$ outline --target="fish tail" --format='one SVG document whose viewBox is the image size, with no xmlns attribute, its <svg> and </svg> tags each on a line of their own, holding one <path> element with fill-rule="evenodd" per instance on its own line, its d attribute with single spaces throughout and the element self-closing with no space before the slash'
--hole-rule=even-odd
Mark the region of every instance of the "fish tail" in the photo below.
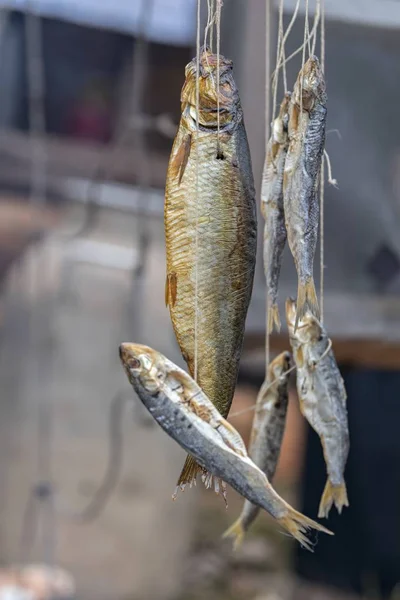
<svg viewBox="0 0 400 600">
<path fill-rule="evenodd" d="M 306 534 L 308 530 L 313 529 L 332 535 L 334 533 L 323 526 L 302 514 L 291 507 L 288 507 L 288 514 L 285 516 L 277 519 L 278 523 L 296 539 L 303 547 L 312 552 L 313 550 L 311 541 L 307 538 Z"/>
<path fill-rule="evenodd" d="M 340 515 L 342 510 L 343 506 L 349 506 L 346 485 L 344 481 L 341 485 L 334 486 L 328 478 L 322 497 L 321 498 L 318 515 L 319 518 L 327 518 L 330 510 L 334 503 Z"/>
<path fill-rule="evenodd" d="M 268 316 L 268 333 L 272 332 L 275 326 L 276 330 L 279 332 L 281 328 L 281 323 L 279 313 L 278 305 L 275 303 L 269 307 Z"/>
<path fill-rule="evenodd" d="M 299 282 L 298 288 L 296 317 L 294 331 L 296 331 L 299 322 L 305 315 L 308 307 L 313 315 L 319 320 L 320 318 L 320 314 L 317 297 L 313 276 L 304 284 Z"/>
<path fill-rule="evenodd" d="M 178 481 L 177 486 L 181 488 L 188 484 L 193 484 L 196 480 L 198 474 L 204 470 L 199 466 L 191 455 L 188 455 Z"/>
<path fill-rule="evenodd" d="M 236 551 L 241 545 L 243 541 L 246 532 L 243 523 L 241 516 L 239 518 L 223 533 L 222 538 L 233 538 L 233 547 Z"/>
</svg>

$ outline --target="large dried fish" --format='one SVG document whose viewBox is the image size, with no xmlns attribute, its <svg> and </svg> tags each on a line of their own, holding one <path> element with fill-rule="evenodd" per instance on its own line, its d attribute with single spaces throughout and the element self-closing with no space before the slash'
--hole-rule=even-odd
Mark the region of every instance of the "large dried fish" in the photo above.
<svg viewBox="0 0 400 600">
<path fill-rule="evenodd" d="M 298 75 L 291 99 L 289 114 L 289 147 L 286 158 L 284 176 L 284 206 L 286 227 L 289 245 L 295 262 L 298 278 L 297 310 L 295 328 L 308 309 L 319 319 L 319 311 L 313 276 L 313 264 L 318 234 L 319 214 L 318 185 L 325 140 L 326 108 L 327 100 L 324 77 L 318 60 L 315 56 L 311 56 Z"/>
<path fill-rule="evenodd" d="M 197 278 L 197 382 L 225 418 L 230 408 L 236 383 L 243 340 L 245 321 L 252 291 L 256 254 L 256 214 L 255 195 L 250 155 L 238 92 L 232 73 L 232 62 L 220 56 L 220 137 L 217 132 L 217 94 L 216 90 L 217 56 L 205 50 L 200 55 L 200 94 L 199 133 L 196 129 L 196 60 L 186 66 L 186 80 L 181 94 L 182 115 L 177 135 L 173 146 L 168 169 L 165 204 L 165 227 L 167 258 L 166 302 L 169 307 L 176 338 L 191 375 L 195 375 L 195 330 L 196 282 Z M 178 483 L 182 487 L 195 479 L 199 469 L 192 457 L 188 457 Z"/>
<path fill-rule="evenodd" d="M 277 301 L 279 279 L 284 248 L 286 243 L 287 236 L 285 224 L 283 196 L 283 179 L 285 162 L 289 144 L 288 131 L 288 112 L 291 94 L 287 93 L 282 101 L 278 117 L 274 120 L 271 137 L 268 143 L 267 154 L 263 173 L 261 193 L 261 211 L 265 219 L 263 252 L 264 258 L 264 268 L 267 286 L 268 308 L 268 333 L 272 332 L 274 325 L 279 332 L 281 326 Z"/>
<path fill-rule="evenodd" d="M 249 456 L 254 462 L 266 475 L 269 481 L 273 479 L 278 462 L 285 426 L 288 401 L 288 387 L 290 375 L 290 352 L 283 352 L 272 361 L 268 368 L 268 378 L 260 390 L 257 400 L 249 447 Z M 233 537 L 235 547 L 240 545 L 245 534 L 259 513 L 259 507 L 246 500 L 239 518 L 225 533 L 223 537 Z"/>
<path fill-rule="evenodd" d="M 311 426 L 319 435 L 323 449 L 328 475 L 327 482 L 320 502 L 319 517 L 327 517 L 333 502 L 340 514 L 343 506 L 348 506 L 348 501 L 344 473 L 349 450 L 349 437 L 346 402 L 347 397 L 345 387 L 334 356 L 330 341 L 324 328 L 314 316 L 308 312 L 299 323 L 298 328 L 294 331 L 296 304 L 294 300 L 288 299 L 286 303 L 286 315 L 293 355 L 297 368 L 297 387 L 301 411 Z"/>
<path fill-rule="evenodd" d="M 278 523 L 305 547 L 311 549 L 310 542 L 305 534 L 308 529 L 316 529 L 328 533 L 332 533 L 319 524 L 296 511 L 275 492 L 264 473 L 254 464 L 247 454 L 245 445 L 239 434 L 221 415 L 194 380 L 185 372 L 158 352 L 145 346 L 125 343 L 120 345 L 120 355 L 122 363 L 130 382 L 141 400 L 157 422 L 176 442 L 193 455 L 196 461 L 207 471 L 229 484 L 249 501 L 270 513 Z"/>
</svg>

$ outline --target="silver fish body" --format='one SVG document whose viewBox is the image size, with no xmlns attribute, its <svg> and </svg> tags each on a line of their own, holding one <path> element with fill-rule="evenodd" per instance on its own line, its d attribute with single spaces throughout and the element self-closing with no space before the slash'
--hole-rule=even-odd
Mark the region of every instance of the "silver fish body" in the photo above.
<svg viewBox="0 0 400 600">
<path fill-rule="evenodd" d="M 314 316 L 308 313 L 300 323 L 297 330 L 294 334 L 295 306 L 294 301 L 287 300 L 287 320 L 294 358 L 297 368 L 297 387 L 301 411 L 311 426 L 319 435 L 323 449 L 328 476 L 326 487 L 322 496 L 319 511 L 319 517 L 327 517 L 333 502 L 340 513 L 343 506 L 348 506 L 348 501 L 344 475 L 345 468 L 349 451 L 349 434 L 346 402 L 347 398 L 345 387 L 336 362 L 329 338 L 325 329 Z"/>
<path fill-rule="evenodd" d="M 326 105 L 327 99 L 323 75 L 316 57 L 311 56 L 299 74 L 291 99 L 289 126 L 289 147 L 285 163 L 284 184 L 284 202 L 285 220 L 289 246 L 293 256 L 298 276 L 298 286 L 297 309 L 295 328 L 307 309 L 319 319 L 319 311 L 313 276 L 313 265 L 318 236 L 319 216 L 319 202 L 318 193 L 319 177 L 325 142 L 325 130 L 327 110 Z"/>
<path fill-rule="evenodd" d="M 216 477 L 228 483 L 249 501 L 268 512 L 305 547 L 309 547 L 309 541 L 305 535 L 305 530 L 312 528 L 331 533 L 320 525 L 297 512 L 275 492 L 265 475 L 248 457 L 244 443 L 237 431 L 226 421 L 192 378 L 185 372 L 161 354 L 145 346 L 134 344 L 121 344 L 120 349 L 121 360 L 128 377 L 140 399 L 163 430 L 196 459 L 201 466 Z"/>
<path fill-rule="evenodd" d="M 282 102 L 279 113 L 273 124 L 271 137 L 269 141 L 262 179 L 261 200 L 261 211 L 265 219 L 263 252 L 264 264 L 264 270 L 266 278 L 268 303 L 268 329 L 270 333 L 273 329 L 273 325 L 279 331 L 281 327 L 277 302 L 279 280 L 284 249 L 287 237 L 285 224 L 283 194 L 283 182 L 285 162 L 289 144 L 288 131 L 290 93 L 286 93 Z"/>
<path fill-rule="evenodd" d="M 291 362 L 289 352 L 283 352 L 272 361 L 268 368 L 268 378 L 261 388 L 258 395 L 249 446 L 249 456 L 253 461 L 266 475 L 269 481 L 273 480 L 279 458 L 285 426 L 289 395 L 288 390 L 290 374 L 289 370 Z M 259 507 L 245 500 L 241 514 L 238 519 L 229 530 L 229 534 L 234 537 L 236 546 L 240 545 L 245 534 L 259 513 Z"/>
</svg>

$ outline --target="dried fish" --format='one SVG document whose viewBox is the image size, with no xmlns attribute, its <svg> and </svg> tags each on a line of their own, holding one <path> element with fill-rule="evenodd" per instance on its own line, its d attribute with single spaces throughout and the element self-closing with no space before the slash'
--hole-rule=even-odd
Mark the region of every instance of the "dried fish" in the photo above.
<svg viewBox="0 0 400 600">
<path fill-rule="evenodd" d="M 177 135 L 173 146 L 168 169 L 165 204 L 165 227 L 167 258 L 166 302 L 169 308 L 176 337 L 191 375 L 194 376 L 195 348 L 195 311 L 197 305 L 197 382 L 225 418 L 228 414 L 235 389 L 243 340 L 245 321 L 252 291 L 256 254 L 256 235 L 257 231 L 255 195 L 250 155 L 238 92 L 232 73 L 232 62 L 220 56 L 219 112 L 220 132 L 218 136 L 216 76 L 218 57 L 205 49 L 200 56 L 199 90 L 200 94 L 199 131 L 196 130 L 196 60 L 186 66 L 186 80 L 181 94 L 182 115 Z M 194 481 L 199 469 L 192 457 L 188 457 L 178 483 L 181 487 Z"/>
<path fill-rule="evenodd" d="M 202 468 L 223 481 L 229 484 L 249 501 L 269 512 L 281 526 L 300 542 L 307 549 L 312 550 L 310 541 L 305 534 L 311 528 L 331 534 L 331 532 L 319 524 L 296 511 L 275 492 L 264 473 L 249 458 L 243 441 L 239 434 L 221 415 L 194 380 L 185 372 L 161 354 L 150 348 L 137 344 L 123 343 L 120 347 L 120 358 L 129 380 L 143 403 L 160 426 L 180 445 L 191 454 Z"/>
<path fill-rule="evenodd" d="M 319 517 L 327 517 L 334 502 L 339 514 L 343 507 L 349 505 L 344 477 L 344 472 L 349 450 L 349 436 L 346 401 L 347 397 L 343 380 L 340 374 L 326 330 L 312 314 L 308 313 L 302 318 L 295 333 L 296 302 L 290 298 L 286 302 L 286 315 L 293 355 L 297 368 L 297 387 L 301 411 L 311 426 L 316 431 L 320 438 L 327 468 L 328 478 L 321 500 L 319 510 Z"/>
<path fill-rule="evenodd" d="M 290 375 L 290 352 L 283 352 L 272 361 L 268 368 L 268 378 L 260 390 L 257 400 L 249 447 L 249 456 L 254 462 L 266 475 L 269 481 L 273 479 L 278 462 L 285 425 L 288 402 L 288 386 Z M 225 533 L 225 537 L 233 537 L 235 548 L 240 545 L 245 534 L 259 513 L 259 507 L 246 500 L 239 518 Z"/>
<path fill-rule="evenodd" d="M 289 245 L 295 262 L 298 278 L 297 310 L 295 328 L 308 309 L 319 319 L 319 311 L 313 276 L 313 264 L 318 234 L 319 214 L 318 185 L 325 140 L 326 108 L 327 98 L 324 77 L 318 59 L 312 55 L 299 73 L 291 98 L 289 113 L 289 147 L 286 158 L 284 176 L 284 206 L 286 227 Z"/>
<path fill-rule="evenodd" d="M 274 325 L 279 332 L 281 326 L 277 301 L 279 279 L 284 248 L 286 243 L 287 236 L 285 224 L 283 196 L 283 179 L 285 162 L 289 144 L 288 131 L 288 123 L 289 117 L 288 112 L 291 94 L 287 93 L 282 101 L 278 117 L 274 120 L 271 137 L 268 143 L 268 149 L 263 173 L 261 195 L 261 211 L 265 219 L 263 252 L 264 256 L 264 268 L 267 286 L 268 304 L 268 332 L 272 332 Z"/>
</svg>

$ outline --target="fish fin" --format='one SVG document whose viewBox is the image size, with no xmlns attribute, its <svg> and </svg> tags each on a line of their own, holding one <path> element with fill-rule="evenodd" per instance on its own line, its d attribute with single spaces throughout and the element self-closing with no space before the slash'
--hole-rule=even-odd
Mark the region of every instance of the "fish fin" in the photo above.
<svg viewBox="0 0 400 600">
<path fill-rule="evenodd" d="M 332 484 L 328 478 L 322 497 L 321 498 L 318 515 L 319 518 L 327 518 L 329 514 L 331 508 L 334 503 L 340 515 L 341 514 L 343 506 L 349 506 L 346 486 L 345 482 L 337 486 L 332 485 Z"/>
<path fill-rule="evenodd" d="M 294 332 L 296 332 L 298 326 L 298 322 L 304 317 L 307 311 L 308 307 L 310 311 L 319 321 L 320 315 L 317 297 L 313 277 L 304 284 L 299 282 L 298 288 L 297 305 L 296 317 L 294 329 Z"/>
<path fill-rule="evenodd" d="M 241 517 L 239 517 L 222 535 L 222 539 L 229 538 L 233 538 L 233 549 L 236 550 L 240 547 L 243 541 L 246 532 L 245 531 Z"/>
<path fill-rule="evenodd" d="M 301 345 L 299 348 L 295 350 L 295 360 L 297 367 L 298 367 L 302 368 L 304 365 L 304 355 L 303 348 Z"/>
<path fill-rule="evenodd" d="M 191 147 L 191 134 L 187 134 L 183 139 L 171 163 L 171 167 L 173 172 L 173 176 L 179 177 L 178 182 L 180 186 L 188 161 L 190 153 Z"/>
<path fill-rule="evenodd" d="M 224 501 L 226 509 L 228 508 L 227 499 L 227 492 L 226 483 L 220 478 L 213 475 L 204 469 L 202 469 L 202 473 L 201 478 L 207 490 L 208 489 L 214 488 L 214 490 L 217 495 L 221 495 Z"/>
<path fill-rule="evenodd" d="M 281 323 L 279 314 L 279 310 L 277 304 L 274 304 L 269 307 L 268 320 L 268 331 L 270 334 L 273 330 L 275 325 L 276 330 L 279 332 L 281 328 Z"/>
<path fill-rule="evenodd" d="M 177 276 L 175 272 L 167 274 L 165 286 L 165 302 L 166 306 L 173 308 L 176 302 L 177 290 Z"/>
<path fill-rule="evenodd" d="M 195 481 L 197 476 L 200 472 L 204 472 L 204 469 L 197 464 L 194 458 L 190 455 L 188 455 L 178 481 L 177 486 L 181 488 L 187 484 L 191 484 Z"/>
<path fill-rule="evenodd" d="M 335 534 L 323 526 L 302 514 L 291 507 L 288 506 L 288 514 L 282 518 L 277 518 L 277 522 L 297 540 L 303 547 L 312 552 L 313 552 L 312 543 L 305 534 L 306 534 L 308 530 L 313 529 L 332 535 Z"/>
<path fill-rule="evenodd" d="M 225 444 L 239 456 L 243 457 L 247 457 L 248 455 L 246 447 L 240 435 L 236 429 L 226 420 L 221 417 L 218 426 L 215 428 L 220 435 Z"/>
</svg>

